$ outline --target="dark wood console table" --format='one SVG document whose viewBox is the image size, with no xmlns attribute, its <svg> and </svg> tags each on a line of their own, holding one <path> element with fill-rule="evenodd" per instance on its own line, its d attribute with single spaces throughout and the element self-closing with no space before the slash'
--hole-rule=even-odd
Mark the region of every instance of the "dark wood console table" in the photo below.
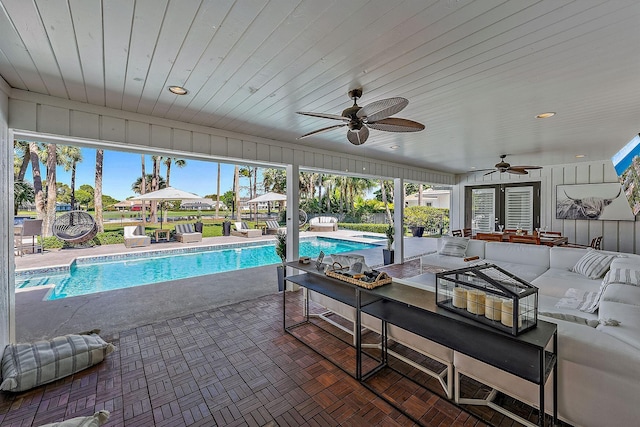
<svg viewBox="0 0 640 427">
<path fill-rule="evenodd" d="M 387 365 L 387 324 L 394 325 L 535 384 L 539 387 L 539 425 L 544 426 L 545 402 L 545 384 L 551 373 L 557 370 L 557 324 L 539 320 L 537 327 L 518 336 L 514 336 L 437 307 L 434 293 L 406 285 L 394 283 L 370 290 L 327 277 L 312 264 L 303 266 L 296 262 L 287 265 L 307 272 L 288 277 L 287 281 L 316 292 L 352 307 L 356 310 L 356 371 L 355 378 L 363 382 L 370 378 Z M 380 319 L 382 335 L 382 355 L 378 366 L 366 373 L 362 373 L 361 313 L 366 313 Z M 284 323 L 286 318 L 285 296 L 283 294 L 283 324 L 286 331 L 308 321 L 308 299 L 304 299 L 306 319 L 300 323 L 288 326 Z M 553 377 L 553 423 L 557 424 L 557 372 Z"/>
</svg>

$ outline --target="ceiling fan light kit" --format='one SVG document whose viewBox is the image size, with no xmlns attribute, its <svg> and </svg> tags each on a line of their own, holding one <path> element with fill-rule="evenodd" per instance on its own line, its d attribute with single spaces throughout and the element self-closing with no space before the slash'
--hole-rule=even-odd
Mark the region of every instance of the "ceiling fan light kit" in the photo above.
<svg viewBox="0 0 640 427">
<path fill-rule="evenodd" d="M 369 128 L 382 131 L 393 132 L 415 132 L 423 130 L 425 126 L 420 123 L 406 119 L 390 117 L 404 109 L 408 104 L 408 100 L 400 97 L 389 98 L 373 102 L 363 107 L 357 106 L 357 101 L 362 95 L 362 88 L 357 88 L 348 92 L 349 96 L 354 102 L 352 106 L 347 108 L 339 115 L 310 112 L 297 112 L 297 114 L 342 121 L 343 123 L 318 129 L 297 138 L 301 139 L 338 128 L 348 126 L 347 137 L 348 141 L 355 145 L 360 145 L 367 141 L 369 134 Z"/>
</svg>

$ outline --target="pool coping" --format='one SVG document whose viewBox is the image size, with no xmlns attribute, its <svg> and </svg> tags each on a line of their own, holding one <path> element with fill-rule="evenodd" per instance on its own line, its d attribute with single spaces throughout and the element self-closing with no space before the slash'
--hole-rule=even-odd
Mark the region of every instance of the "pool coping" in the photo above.
<svg viewBox="0 0 640 427">
<path fill-rule="evenodd" d="M 154 257 L 181 254 L 203 252 L 214 250 L 221 250 L 245 247 L 266 246 L 275 244 L 273 240 L 260 240 L 243 242 L 225 243 L 179 248 L 158 249 L 133 253 L 131 252 L 123 252 L 105 255 L 94 255 L 80 256 L 75 258 L 68 263 L 51 266 L 26 269 L 15 270 L 15 277 L 16 281 L 42 275 L 51 274 L 61 274 L 68 273 L 74 265 L 79 265 L 96 263 L 101 262 L 114 262 L 124 260 L 145 259 Z M 338 240 L 376 245 L 380 245 L 380 242 L 369 239 L 338 236 L 306 236 L 299 239 L 303 241 L 320 238 L 328 240 Z"/>
</svg>

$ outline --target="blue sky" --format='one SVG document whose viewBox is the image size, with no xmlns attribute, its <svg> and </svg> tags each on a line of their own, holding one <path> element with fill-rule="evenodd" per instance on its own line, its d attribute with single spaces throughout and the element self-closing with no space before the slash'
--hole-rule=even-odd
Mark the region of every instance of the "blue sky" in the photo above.
<svg viewBox="0 0 640 427">
<path fill-rule="evenodd" d="M 141 176 L 141 154 L 105 150 L 103 166 L 103 194 L 108 195 L 118 200 L 122 200 L 135 195 L 131 189 L 132 184 Z M 171 171 L 170 186 L 202 196 L 216 193 L 217 163 L 186 159 L 187 163 L 182 169 L 172 164 Z M 76 180 L 76 188 L 83 184 L 90 184 L 93 188 L 95 181 L 95 160 L 96 150 L 91 148 L 82 148 L 83 161 L 77 165 Z M 234 165 L 221 163 L 221 194 L 232 189 L 233 181 Z M 66 172 L 62 167 L 57 167 L 57 181 L 70 185 L 70 172 Z M 150 175 L 153 166 L 151 156 L 146 155 L 146 173 Z M 28 167 L 24 180 L 32 182 L 31 166 Z M 240 185 L 246 187 L 249 179 L 241 178 Z M 161 175 L 166 178 L 166 167 L 161 165 Z M 41 165 L 42 178 L 46 179 L 44 166 Z M 245 195 L 245 191 L 241 191 L 241 195 Z"/>
</svg>

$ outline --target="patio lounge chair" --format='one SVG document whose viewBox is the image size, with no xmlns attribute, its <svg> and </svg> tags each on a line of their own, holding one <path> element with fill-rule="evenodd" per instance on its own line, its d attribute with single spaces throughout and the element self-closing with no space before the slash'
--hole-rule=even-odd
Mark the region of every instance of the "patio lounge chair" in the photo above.
<svg viewBox="0 0 640 427">
<path fill-rule="evenodd" d="M 277 221 L 273 220 L 267 220 L 265 230 L 266 234 L 276 234 L 280 231 L 286 232 L 286 227 L 280 227 L 280 226 Z"/>
<path fill-rule="evenodd" d="M 140 247 L 149 246 L 151 243 L 151 238 L 145 234 L 144 226 L 139 225 L 135 226 L 124 226 L 124 243 L 126 248 Z"/>
<path fill-rule="evenodd" d="M 338 227 L 338 220 L 336 217 L 328 216 L 320 216 L 312 218 L 309 221 L 310 231 L 337 231 Z"/>
<path fill-rule="evenodd" d="M 201 242 L 202 240 L 202 233 L 196 232 L 194 226 L 189 223 L 187 224 L 177 224 L 175 227 L 175 237 L 177 241 L 184 243 Z"/>
<path fill-rule="evenodd" d="M 262 235 L 262 230 L 258 229 L 250 229 L 246 222 L 241 222 L 239 221 L 234 223 L 236 229 L 231 231 L 231 234 L 235 236 L 245 237 L 249 238 L 258 237 Z"/>
</svg>

